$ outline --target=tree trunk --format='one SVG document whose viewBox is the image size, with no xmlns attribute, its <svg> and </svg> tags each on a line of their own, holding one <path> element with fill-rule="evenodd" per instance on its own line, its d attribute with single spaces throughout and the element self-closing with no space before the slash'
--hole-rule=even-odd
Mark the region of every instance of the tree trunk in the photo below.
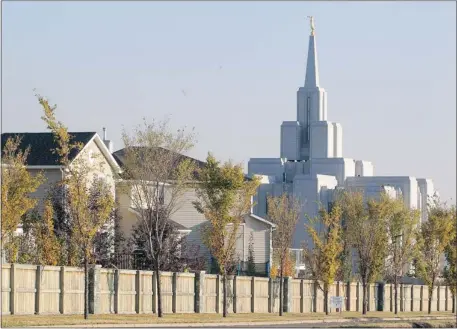
<svg viewBox="0 0 457 329">
<path fill-rule="evenodd" d="M 161 288 L 160 271 L 159 266 L 158 257 L 156 257 L 155 265 L 155 270 L 157 281 L 156 279 L 157 285 L 157 313 L 159 318 L 162 317 L 163 317 L 162 307 Z"/>
<path fill-rule="evenodd" d="M 89 284 L 88 265 L 88 260 L 87 255 L 85 255 L 84 260 L 84 319 L 88 320 L 89 300 Z"/>
<path fill-rule="evenodd" d="M 363 299 L 362 313 L 364 316 L 367 312 L 367 283 L 363 282 L 362 281 L 363 291 L 363 296 L 362 301 Z"/>
<path fill-rule="evenodd" d="M 279 315 L 282 316 L 283 314 L 283 264 L 281 265 L 280 274 L 280 284 L 279 301 Z"/>
<path fill-rule="evenodd" d="M 328 296 L 329 298 L 329 292 L 328 285 L 324 283 L 324 311 L 326 315 L 329 315 L 329 301 Z"/>
<path fill-rule="evenodd" d="M 395 276 L 394 289 L 394 314 L 398 314 L 398 281 L 397 276 Z"/>
<path fill-rule="evenodd" d="M 224 267 L 223 278 L 223 317 L 227 317 L 227 273 L 225 268 Z"/>
<path fill-rule="evenodd" d="M 428 308 L 428 314 L 431 314 L 431 310 L 433 294 L 433 290 L 434 286 L 432 285 L 433 286 L 429 287 L 429 291 Z"/>
</svg>

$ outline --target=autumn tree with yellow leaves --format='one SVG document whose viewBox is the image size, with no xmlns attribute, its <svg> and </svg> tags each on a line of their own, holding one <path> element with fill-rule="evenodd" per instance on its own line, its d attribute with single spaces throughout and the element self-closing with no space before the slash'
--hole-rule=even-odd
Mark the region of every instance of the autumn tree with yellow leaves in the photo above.
<svg viewBox="0 0 457 329">
<path fill-rule="evenodd" d="M 251 198 L 255 193 L 259 183 L 258 179 L 246 179 L 241 165 L 233 165 L 230 161 L 221 165 L 210 153 L 206 161 L 206 165 L 198 171 L 199 181 L 196 187 L 196 191 L 198 198 L 194 203 L 195 208 L 204 215 L 208 222 L 202 227 L 202 240 L 212 255 L 217 261 L 219 270 L 223 277 L 223 317 L 227 317 L 227 273 L 229 268 L 233 263 L 236 245 L 236 241 L 239 235 L 239 229 L 240 225 L 243 221 L 245 215 L 249 214 L 252 205 Z"/>
<path fill-rule="evenodd" d="M 339 205 L 334 205 L 330 211 L 321 206 L 318 217 L 309 219 L 309 224 L 305 224 L 306 229 L 311 239 L 304 244 L 304 257 L 306 266 L 311 275 L 311 279 L 315 281 L 318 287 L 323 291 L 324 297 L 324 310 L 327 315 L 329 314 L 329 287 L 334 282 L 341 265 L 340 256 L 343 250 L 341 224 L 342 210 Z"/>
<path fill-rule="evenodd" d="M 56 106 L 51 106 L 46 98 L 37 95 L 38 100 L 43 110 L 43 114 L 42 118 L 46 123 L 48 128 L 53 134 L 57 147 L 52 151 L 58 154 L 64 175 L 61 185 L 64 187 L 68 202 L 68 211 L 72 222 L 72 226 L 75 242 L 81 248 L 82 260 L 81 260 L 84 265 L 85 280 L 84 295 L 84 318 L 87 319 L 89 310 L 88 295 L 89 289 L 88 266 L 92 256 L 94 239 L 97 233 L 109 219 L 114 206 L 114 202 L 112 194 L 109 188 L 103 180 L 91 177 L 91 173 L 95 168 L 96 164 L 89 164 L 82 156 L 70 161 L 70 153 L 83 150 L 81 143 L 72 143 L 72 137 L 69 133 L 67 127 L 61 122 L 56 119 L 55 114 Z M 45 213 L 45 221 L 49 224 L 46 219 L 51 217 L 48 202 Z M 47 243 L 42 246 L 48 248 Z"/>
<path fill-rule="evenodd" d="M 419 252 L 416 261 L 416 274 L 424 281 L 428 288 L 428 313 L 431 314 L 431 308 L 434 288 L 437 280 L 441 274 L 441 263 L 447 247 L 452 243 L 454 238 L 453 229 L 455 218 L 455 213 L 438 199 L 438 197 L 434 197 L 429 204 L 428 215 L 428 219 L 421 224 L 420 232 L 417 241 Z"/>
<path fill-rule="evenodd" d="M 281 196 L 277 197 L 270 196 L 267 198 L 268 208 L 267 218 L 276 226 L 273 235 L 273 246 L 276 251 L 279 262 L 280 291 L 279 296 L 280 301 L 279 314 L 281 317 L 283 314 L 283 281 L 285 273 L 287 259 L 290 257 L 290 250 L 293 240 L 294 231 L 300 214 L 300 205 L 297 199 L 284 192 Z"/>
<path fill-rule="evenodd" d="M 7 261 L 12 262 L 17 261 L 17 256 L 18 246 L 14 234 L 24 215 L 36 206 L 37 200 L 31 197 L 30 194 L 36 191 L 39 186 L 45 181 L 42 174 L 33 175 L 26 169 L 27 158 L 30 152 L 29 146 L 24 150 L 20 150 L 21 139 L 20 135 L 13 138 L 8 138 L 5 143 L 1 163 L 1 235 L 2 247 L 7 257 Z"/>
</svg>

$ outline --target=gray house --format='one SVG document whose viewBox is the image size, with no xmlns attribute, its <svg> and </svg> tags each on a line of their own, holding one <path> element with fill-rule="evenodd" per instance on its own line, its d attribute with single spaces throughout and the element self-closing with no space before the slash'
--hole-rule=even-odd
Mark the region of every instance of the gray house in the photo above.
<svg viewBox="0 0 457 329">
<path fill-rule="evenodd" d="M 252 235 L 253 243 L 254 259 L 256 264 L 260 267 L 264 266 L 264 268 L 259 268 L 259 272 L 263 270 L 266 272 L 272 259 L 272 232 L 275 226 L 270 222 L 258 216 L 254 215 L 251 210 L 251 213 L 245 215 L 244 220 L 239 229 L 239 234 L 236 246 L 236 257 L 240 260 L 240 264 L 247 262 L 248 258 L 249 241 Z M 172 220 L 179 226 L 181 232 L 187 235 L 187 241 L 192 244 L 200 246 L 200 251 L 210 264 L 211 256 L 207 248 L 203 245 L 200 230 L 203 224 L 207 221 L 204 216 L 196 210 L 192 202 L 196 200 L 197 197 L 194 189 L 189 188 L 182 197 L 179 208 L 172 216 Z M 131 200 L 131 196 L 128 191 L 118 183 L 116 194 L 122 217 L 121 229 L 126 237 L 131 236 L 133 227 L 138 223 L 138 218 Z M 113 153 L 114 157 L 122 168 L 124 156 L 124 148 Z M 196 159 L 189 158 L 193 161 L 201 168 L 206 163 Z M 182 155 L 184 159 L 189 157 Z"/>
</svg>

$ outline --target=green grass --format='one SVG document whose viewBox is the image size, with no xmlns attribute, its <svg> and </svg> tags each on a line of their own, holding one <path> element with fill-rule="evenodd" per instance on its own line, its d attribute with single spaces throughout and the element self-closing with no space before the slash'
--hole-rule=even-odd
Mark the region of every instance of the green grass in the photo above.
<svg viewBox="0 0 457 329">
<path fill-rule="evenodd" d="M 336 313 L 326 316 L 322 313 L 306 313 L 302 314 L 294 313 L 284 313 L 284 316 L 280 317 L 276 314 L 263 313 L 259 314 L 246 313 L 242 314 L 229 314 L 227 318 L 223 318 L 221 314 L 165 314 L 163 318 L 159 319 L 155 314 L 143 314 L 121 315 L 114 314 L 90 315 L 88 320 L 84 320 L 82 315 L 10 315 L 2 316 L 2 327 L 54 326 L 71 325 L 89 325 L 102 324 L 106 325 L 127 324 L 181 324 L 204 323 L 265 322 L 284 322 L 329 319 L 327 320 L 343 318 L 350 319 L 357 319 L 362 317 L 361 313 L 355 312 L 343 312 L 342 314 Z M 370 312 L 362 318 L 380 318 L 397 317 L 401 318 L 418 317 L 428 317 L 427 313 L 421 313 L 415 312 L 398 314 L 378 312 Z M 449 317 L 453 314 L 449 312 L 438 312 L 430 314 L 433 316 L 444 316 Z M 342 322 L 338 327 L 345 326 Z M 389 325 L 394 323 L 384 323 Z M 361 324 L 361 326 L 366 327 L 366 325 Z M 394 324 L 397 326 L 398 322 Z"/>
</svg>

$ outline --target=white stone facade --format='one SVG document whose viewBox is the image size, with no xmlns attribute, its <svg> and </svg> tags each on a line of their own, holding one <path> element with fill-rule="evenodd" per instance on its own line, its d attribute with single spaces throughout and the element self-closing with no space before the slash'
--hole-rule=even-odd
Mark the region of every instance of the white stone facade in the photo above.
<svg viewBox="0 0 457 329">
<path fill-rule="evenodd" d="M 428 179 L 405 176 L 374 176 L 374 168 L 371 162 L 363 160 L 356 160 L 343 157 L 343 136 L 341 123 L 327 121 L 327 93 L 319 84 L 318 66 L 315 35 L 312 33 L 309 38 L 309 44 L 305 82 L 303 87 L 299 87 L 297 94 L 297 121 L 284 121 L 281 126 L 280 158 L 250 158 L 248 165 L 248 175 L 262 175 L 263 179 L 255 198 L 256 204 L 254 208 L 254 213 L 262 217 L 266 216 L 267 210 L 266 199 L 268 195 L 279 196 L 282 192 L 287 192 L 299 199 L 303 208 L 302 215 L 296 227 L 293 248 L 300 248 L 303 241 L 307 239 L 304 225 L 309 217 L 315 217 L 320 205 L 327 207 L 333 200 L 335 189 L 362 190 L 366 198 L 378 198 L 382 190 L 394 197 L 403 197 L 405 203 L 411 208 L 421 209 L 421 220 L 425 221 L 427 217 L 426 210 L 428 199 L 435 193 L 432 180 Z"/>
</svg>

